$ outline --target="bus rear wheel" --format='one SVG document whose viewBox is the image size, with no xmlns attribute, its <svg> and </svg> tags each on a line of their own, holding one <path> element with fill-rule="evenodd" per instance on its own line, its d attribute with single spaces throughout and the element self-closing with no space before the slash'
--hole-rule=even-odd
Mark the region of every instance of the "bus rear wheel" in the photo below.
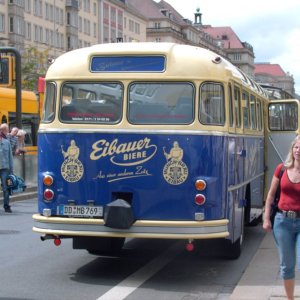
<svg viewBox="0 0 300 300">
<path fill-rule="evenodd" d="M 225 257 L 229 259 L 238 259 L 240 256 L 242 249 L 243 239 L 243 235 L 240 237 L 234 242 L 233 243 L 229 240 L 225 240 Z"/>
</svg>

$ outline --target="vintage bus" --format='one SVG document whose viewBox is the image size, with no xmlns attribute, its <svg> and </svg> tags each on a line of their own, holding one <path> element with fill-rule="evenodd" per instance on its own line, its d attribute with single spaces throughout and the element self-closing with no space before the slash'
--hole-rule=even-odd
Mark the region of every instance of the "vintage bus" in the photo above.
<svg viewBox="0 0 300 300">
<path fill-rule="evenodd" d="M 86 249 L 91 253 L 111 253 L 121 250 L 126 238 L 187 239 L 187 249 L 192 249 L 194 241 L 204 239 L 222 239 L 227 256 L 233 258 L 240 257 L 245 225 L 257 223 L 261 218 L 264 200 L 265 162 L 265 127 L 263 115 L 267 115 L 268 93 L 224 58 L 208 50 L 198 47 L 168 43 L 121 43 L 97 45 L 72 51 L 62 55 L 49 67 L 45 80 L 46 89 L 43 115 L 38 134 L 38 212 L 33 215 L 34 223 L 33 230 L 41 235 L 42 240 L 51 239 L 58 245 L 62 238 L 73 238 L 73 249 Z"/>
</svg>

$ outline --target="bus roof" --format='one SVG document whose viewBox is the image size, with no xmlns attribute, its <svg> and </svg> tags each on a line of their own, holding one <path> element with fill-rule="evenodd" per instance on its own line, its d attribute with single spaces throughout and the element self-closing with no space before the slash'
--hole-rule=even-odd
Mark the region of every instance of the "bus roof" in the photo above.
<svg viewBox="0 0 300 300">
<path fill-rule="evenodd" d="M 116 80 L 121 77 L 124 79 L 136 79 L 136 73 L 129 71 L 111 72 L 109 71 L 99 72 L 91 70 L 91 62 L 93 57 L 113 57 L 128 56 L 132 57 L 145 56 L 161 56 L 166 57 L 166 61 L 165 68 L 160 72 L 155 72 L 155 76 L 151 77 L 151 71 L 139 72 L 139 79 L 152 80 L 160 78 L 166 80 L 175 80 L 184 76 L 192 80 L 202 79 L 217 81 L 215 80 L 223 81 L 232 78 L 260 94 L 264 94 L 265 98 L 267 94 L 245 74 L 226 59 L 211 51 L 200 47 L 171 43 L 158 43 L 142 42 L 140 43 L 121 43 L 101 44 L 75 50 L 66 53 L 57 58 L 49 68 L 46 76 L 46 80 L 70 80 L 70 78 L 77 80 L 89 80 L 103 78 L 106 80 Z"/>
</svg>

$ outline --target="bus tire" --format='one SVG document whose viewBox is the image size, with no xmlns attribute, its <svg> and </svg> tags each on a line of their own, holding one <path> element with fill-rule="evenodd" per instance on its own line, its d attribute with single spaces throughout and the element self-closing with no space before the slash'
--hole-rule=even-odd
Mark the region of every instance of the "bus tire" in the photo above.
<svg viewBox="0 0 300 300">
<path fill-rule="evenodd" d="M 225 257 L 229 259 L 238 259 L 240 256 L 242 250 L 243 236 L 242 236 L 239 238 L 234 242 L 233 243 L 229 240 L 225 240 Z"/>
</svg>

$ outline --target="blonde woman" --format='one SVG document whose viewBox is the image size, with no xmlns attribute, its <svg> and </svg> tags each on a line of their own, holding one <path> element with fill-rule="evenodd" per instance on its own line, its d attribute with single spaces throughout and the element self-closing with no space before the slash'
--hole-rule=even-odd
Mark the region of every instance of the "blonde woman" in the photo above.
<svg viewBox="0 0 300 300">
<path fill-rule="evenodd" d="M 280 273 L 283 279 L 286 295 L 288 300 L 294 300 L 295 276 L 296 256 L 300 257 L 300 136 L 298 135 L 293 141 L 286 159 L 284 166 L 285 169 L 280 180 L 279 181 L 279 176 L 282 165 L 281 163 L 276 167 L 266 201 L 263 228 L 268 231 L 272 231 L 272 225 L 270 219 L 271 204 L 273 203 L 276 191 L 279 184 L 280 184 L 280 196 L 278 204 L 278 211 L 275 217 L 273 229 L 273 235 L 278 249 L 280 264 Z"/>
</svg>

